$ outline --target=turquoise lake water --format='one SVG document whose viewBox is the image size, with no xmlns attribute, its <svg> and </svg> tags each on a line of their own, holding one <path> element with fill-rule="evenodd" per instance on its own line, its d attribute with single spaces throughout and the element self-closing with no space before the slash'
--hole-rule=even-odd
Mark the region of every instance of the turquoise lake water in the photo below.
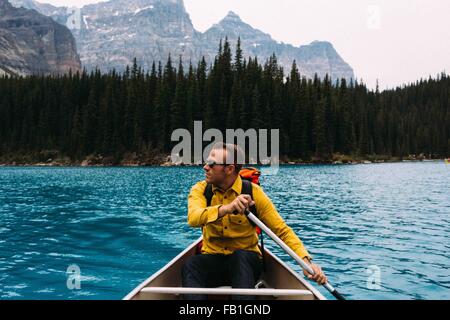
<svg viewBox="0 0 450 320">
<path fill-rule="evenodd" d="M 201 231 L 188 227 L 186 220 L 187 193 L 192 185 L 204 177 L 200 167 L 166 168 L 81 168 L 1 167 L 0 172 L 0 299 L 120 299 L 141 282 L 162 267 L 199 236 Z M 450 299 L 450 166 L 440 162 L 425 162 L 340 166 L 282 166 L 277 175 L 261 177 L 261 184 L 285 220 L 301 238 L 317 263 L 323 267 L 333 285 L 350 299 Z M 67 267 L 74 264 L 81 270 L 81 289 L 70 290 L 67 286 Z M 287 255 L 275 246 L 268 244 L 281 258 L 299 270 Z M 379 271 L 379 282 L 373 280 L 377 273 L 372 271 Z M 324 289 L 320 289 L 328 298 L 332 298 Z"/>
</svg>

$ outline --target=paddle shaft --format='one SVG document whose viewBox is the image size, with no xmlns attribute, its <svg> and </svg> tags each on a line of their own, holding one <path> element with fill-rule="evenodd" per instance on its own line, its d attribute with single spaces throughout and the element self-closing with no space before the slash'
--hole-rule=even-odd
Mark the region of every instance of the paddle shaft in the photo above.
<svg viewBox="0 0 450 320">
<path fill-rule="evenodd" d="M 313 276 L 315 274 L 314 270 L 306 263 L 288 246 L 271 230 L 251 212 L 247 208 L 245 211 L 246 216 L 254 223 L 263 231 L 267 234 L 285 251 L 304 269 Z M 341 300 L 345 300 L 345 298 L 331 285 L 328 282 L 323 285 L 336 299 Z"/>
</svg>

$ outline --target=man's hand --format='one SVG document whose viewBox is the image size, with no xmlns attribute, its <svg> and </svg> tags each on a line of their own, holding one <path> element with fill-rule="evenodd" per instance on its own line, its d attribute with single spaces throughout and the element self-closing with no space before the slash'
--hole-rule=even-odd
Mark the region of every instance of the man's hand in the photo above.
<svg viewBox="0 0 450 320">
<path fill-rule="evenodd" d="M 251 195 L 244 194 L 240 195 L 234 200 L 229 204 L 225 205 L 222 205 L 219 209 L 219 217 L 222 217 L 227 214 L 235 214 L 244 213 L 245 209 L 250 207 L 254 205 L 255 203 L 250 196 Z"/>
<path fill-rule="evenodd" d="M 309 279 L 314 281 L 321 285 L 324 285 L 328 281 L 326 276 L 323 272 L 320 266 L 314 264 L 310 262 L 311 261 L 307 258 L 304 258 L 303 261 L 305 261 L 314 271 L 314 275 L 309 274 L 304 268 L 303 271 L 303 272 L 305 276 Z"/>
</svg>

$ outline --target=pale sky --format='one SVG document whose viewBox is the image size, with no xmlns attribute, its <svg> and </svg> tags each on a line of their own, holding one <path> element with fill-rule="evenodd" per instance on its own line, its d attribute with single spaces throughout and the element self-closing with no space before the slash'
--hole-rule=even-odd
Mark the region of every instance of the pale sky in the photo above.
<svg viewBox="0 0 450 320">
<path fill-rule="evenodd" d="M 377 78 L 381 89 L 397 86 L 423 78 L 434 77 L 442 71 L 450 72 L 450 1 L 446 0 L 273 0 L 183 0 L 196 30 L 203 31 L 219 21 L 231 10 L 240 16 L 243 21 L 264 32 L 268 33 L 276 40 L 298 46 L 317 40 L 330 41 L 344 60 L 352 66 L 358 79 L 362 79 L 369 87 L 374 88 Z M 56 5 L 79 6 L 100 1 L 96 0 L 38 0 Z"/>
</svg>

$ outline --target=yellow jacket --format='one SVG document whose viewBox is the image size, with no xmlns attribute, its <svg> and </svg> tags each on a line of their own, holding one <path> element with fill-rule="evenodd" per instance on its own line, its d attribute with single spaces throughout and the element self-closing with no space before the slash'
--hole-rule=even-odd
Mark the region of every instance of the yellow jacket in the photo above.
<svg viewBox="0 0 450 320">
<path fill-rule="evenodd" d="M 210 207 L 206 207 L 207 203 L 204 194 L 205 189 L 207 185 L 206 181 L 199 182 L 192 187 L 188 199 L 188 224 L 193 227 L 203 227 L 203 242 L 202 253 L 207 254 L 223 254 L 228 255 L 239 249 L 249 250 L 261 254 L 258 244 L 258 237 L 253 226 L 244 214 L 228 214 L 218 219 L 218 210 L 220 205 L 229 204 L 241 193 L 242 185 L 242 181 L 240 176 L 238 176 L 231 188 L 225 191 L 217 187 L 213 186 L 212 190 L 214 194 L 212 198 Z M 260 186 L 253 184 L 253 199 L 255 202 L 258 218 L 302 258 L 307 256 L 310 257 L 302 242 L 293 231 L 284 221 L 267 195 L 265 194 Z"/>
</svg>

